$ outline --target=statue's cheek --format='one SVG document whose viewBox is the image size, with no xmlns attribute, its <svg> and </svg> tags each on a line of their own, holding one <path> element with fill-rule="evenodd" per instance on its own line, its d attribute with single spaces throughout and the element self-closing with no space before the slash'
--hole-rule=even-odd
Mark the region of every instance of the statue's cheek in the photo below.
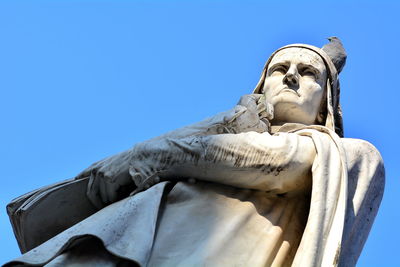
<svg viewBox="0 0 400 267">
<path fill-rule="evenodd" d="M 277 74 L 276 76 L 268 77 L 265 81 L 263 89 L 263 91 L 268 101 L 268 97 L 270 97 L 277 94 L 277 92 L 282 84 L 283 84 L 282 79 L 283 81 L 283 75 L 278 76 Z"/>
</svg>

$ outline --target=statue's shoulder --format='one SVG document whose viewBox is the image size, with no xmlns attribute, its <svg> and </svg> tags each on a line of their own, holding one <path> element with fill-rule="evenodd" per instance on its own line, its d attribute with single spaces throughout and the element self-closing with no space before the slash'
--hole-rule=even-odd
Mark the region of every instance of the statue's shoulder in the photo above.
<svg viewBox="0 0 400 267">
<path fill-rule="evenodd" d="M 344 151 L 346 155 L 346 162 L 350 181 L 352 180 L 367 184 L 374 185 L 376 191 L 381 195 L 383 192 L 385 181 L 385 174 L 384 163 L 381 155 L 377 148 L 369 142 L 365 140 L 350 138 L 341 138 Z"/>
<path fill-rule="evenodd" d="M 353 138 L 341 138 L 344 150 L 346 151 L 346 154 L 356 154 L 353 156 L 358 156 L 367 157 L 372 160 L 378 161 L 383 164 L 383 160 L 381 155 L 377 148 L 372 144 L 369 142 L 365 140 Z"/>
</svg>

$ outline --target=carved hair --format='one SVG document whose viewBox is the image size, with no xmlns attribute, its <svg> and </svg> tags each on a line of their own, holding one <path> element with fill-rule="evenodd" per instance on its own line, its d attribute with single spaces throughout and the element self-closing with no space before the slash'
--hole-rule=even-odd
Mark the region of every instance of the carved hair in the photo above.
<svg viewBox="0 0 400 267">
<path fill-rule="evenodd" d="M 322 101 L 327 105 L 321 105 L 327 108 L 321 112 L 320 116 L 324 120 L 321 125 L 325 125 L 328 128 L 334 131 L 341 137 L 343 137 L 343 128 L 342 113 L 340 103 L 340 86 L 337 71 L 332 61 L 328 55 L 321 49 L 317 47 L 311 45 L 303 44 L 291 44 L 278 49 L 273 53 L 268 60 L 265 65 L 259 81 L 254 90 L 253 93 L 261 93 L 264 86 L 264 83 L 268 66 L 270 62 L 276 53 L 284 49 L 291 48 L 303 48 L 308 49 L 314 52 L 320 56 L 324 62 L 326 67 L 328 76 L 327 75 L 326 90 L 326 101 Z"/>
</svg>

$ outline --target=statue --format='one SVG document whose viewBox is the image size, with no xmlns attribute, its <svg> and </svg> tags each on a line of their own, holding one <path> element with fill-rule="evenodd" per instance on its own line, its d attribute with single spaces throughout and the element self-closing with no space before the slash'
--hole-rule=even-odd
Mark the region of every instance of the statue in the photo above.
<svg viewBox="0 0 400 267">
<path fill-rule="evenodd" d="M 345 52 L 338 39 L 333 37 L 334 48 L 327 46 L 322 49 L 310 45 L 298 44 L 289 45 L 276 50 L 268 60 L 253 94 L 243 96 L 234 108 L 198 123 L 171 132 L 136 145 L 131 149 L 95 163 L 73 179 L 32 192 L 14 200 L 7 208 L 23 255 L 5 266 L 27 265 L 68 266 L 78 263 L 89 266 L 242 266 L 355 266 L 375 217 L 382 197 L 384 184 L 384 170 L 381 156 L 374 146 L 363 140 L 343 138 L 342 114 L 339 102 L 340 89 L 338 75 L 345 62 Z"/>
</svg>

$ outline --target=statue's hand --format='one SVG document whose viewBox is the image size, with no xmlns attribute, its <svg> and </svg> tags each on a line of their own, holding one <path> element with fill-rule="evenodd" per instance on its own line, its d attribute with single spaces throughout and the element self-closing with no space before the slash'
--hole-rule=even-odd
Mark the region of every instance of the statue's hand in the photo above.
<svg viewBox="0 0 400 267">
<path fill-rule="evenodd" d="M 129 195 L 130 191 L 134 189 L 134 185 L 130 175 L 129 174 L 129 167 L 130 151 L 128 150 L 97 162 L 93 164 L 78 175 L 75 179 L 80 179 L 86 177 L 90 177 L 87 192 L 87 196 L 96 207 L 101 208 L 108 204 L 116 201 L 122 197 Z"/>
<path fill-rule="evenodd" d="M 257 132 L 268 132 L 270 128 L 269 120 L 273 119 L 273 106 L 267 102 L 263 94 L 251 94 L 242 96 L 235 108 L 235 111 L 237 115 L 232 118 L 231 123 L 235 129 L 237 133 L 242 132 L 256 131 Z"/>
</svg>

